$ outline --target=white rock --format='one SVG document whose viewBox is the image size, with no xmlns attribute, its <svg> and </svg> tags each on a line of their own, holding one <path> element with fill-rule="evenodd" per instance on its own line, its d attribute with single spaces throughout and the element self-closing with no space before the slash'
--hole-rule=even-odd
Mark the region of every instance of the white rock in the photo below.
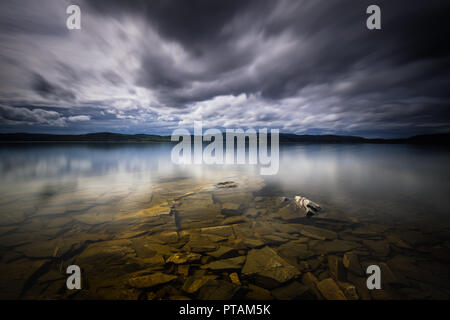
<svg viewBox="0 0 450 320">
<path fill-rule="evenodd" d="M 295 196 L 294 200 L 298 207 L 306 211 L 306 215 L 313 215 L 317 213 L 321 210 L 321 207 L 316 203 L 304 197 L 300 196 Z"/>
</svg>

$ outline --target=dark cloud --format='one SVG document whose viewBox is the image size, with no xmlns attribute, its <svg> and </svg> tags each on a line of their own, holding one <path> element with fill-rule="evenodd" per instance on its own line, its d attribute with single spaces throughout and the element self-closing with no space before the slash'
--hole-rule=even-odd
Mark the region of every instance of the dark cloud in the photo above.
<svg viewBox="0 0 450 320">
<path fill-rule="evenodd" d="M 32 81 L 32 87 L 37 93 L 43 97 L 48 98 L 54 98 L 64 100 L 75 100 L 76 97 L 74 93 L 55 84 L 53 84 L 46 80 L 45 78 L 38 74 L 34 74 Z"/>
<path fill-rule="evenodd" d="M 54 21 L 64 21 L 64 4 L 56 11 L 56 2 L 48 0 L 41 7 L 54 10 L 55 20 L 44 19 L 43 9 L 33 8 L 38 12 L 37 17 L 9 18 L 20 11 L 17 6 L 5 5 L 10 17 L 0 16 L 0 25 L 8 26 L 0 32 L 0 40 L 7 39 L 0 48 L 2 74 L 15 74 L 12 79 L 2 76 L 0 101 L 36 104 L 37 97 L 13 92 L 12 85 L 32 82 L 30 89 L 42 99 L 37 105 L 55 105 L 71 110 L 77 114 L 60 113 L 66 118 L 80 116 L 84 125 L 100 126 L 95 132 L 120 128 L 125 131 L 166 131 L 178 125 L 189 125 L 193 120 L 201 118 L 211 127 L 256 126 L 279 127 L 282 131 L 295 132 L 359 134 L 380 136 L 449 131 L 450 127 L 449 103 L 450 99 L 450 51 L 448 39 L 450 29 L 447 17 L 450 7 L 449 1 L 375 1 L 382 9 L 382 30 L 371 31 L 366 28 L 366 8 L 374 1 L 362 0 L 329 1 L 325 0 L 248 0 L 195 0 L 191 1 L 159 0 L 146 1 L 86 0 L 80 3 L 83 18 L 81 32 L 69 32 Z M 28 41 L 39 50 L 33 60 Z M 15 62 L 21 57 L 18 67 Z"/>
<path fill-rule="evenodd" d="M 50 111 L 38 108 L 34 109 L 25 108 L 19 107 L 12 107 L 0 105 L 0 122 L 6 124 L 30 124 L 58 126 L 64 126 L 64 121 L 59 113 L 54 111 Z"/>
<path fill-rule="evenodd" d="M 263 7 L 268 7 L 269 1 L 263 0 L 249 0 L 245 1 L 227 0 L 213 0 L 215 1 L 203 0 L 180 1 L 174 0 L 157 0 L 149 1 L 135 0 L 125 1 L 115 0 L 111 1 L 107 0 L 103 0 L 97 1 L 94 0 L 86 2 L 100 14 L 107 14 L 122 15 L 126 14 L 141 15 L 145 17 L 147 22 L 153 26 L 163 37 L 179 42 L 189 50 L 195 54 L 202 55 L 212 43 L 219 43 L 229 41 L 232 35 L 223 31 L 223 27 L 232 19 L 243 11 L 258 10 Z"/>
<path fill-rule="evenodd" d="M 184 65 L 177 65 L 170 57 L 162 56 L 154 47 L 142 54 L 142 72 L 138 78 L 138 84 L 160 91 L 161 98 L 169 102 L 181 104 L 208 99 L 218 95 L 261 92 L 264 97 L 276 99 L 293 95 L 304 87 L 317 84 L 344 80 L 358 71 L 362 73 L 358 76 L 368 87 L 357 85 L 347 94 L 369 92 L 394 86 L 399 87 L 413 84 L 423 91 L 423 86 L 432 78 L 441 82 L 437 89 L 427 88 L 434 94 L 447 94 L 441 87 L 448 84 L 447 78 L 449 45 L 446 39 L 450 30 L 445 14 L 450 6 L 441 1 L 428 1 L 425 6 L 422 1 L 377 1 L 382 8 L 383 30 L 373 32 L 365 28 L 366 16 L 365 11 L 370 1 L 223 1 L 91 1 L 98 14 L 133 14 L 141 17 L 164 37 L 177 42 L 195 59 L 200 59 L 203 67 L 193 71 L 187 71 Z M 254 66 L 250 74 L 249 67 L 260 58 L 270 54 L 292 41 L 292 48 L 275 60 L 270 60 Z M 428 69 L 402 75 L 402 66 L 406 64 L 413 70 L 414 64 L 429 61 L 433 63 Z M 268 45 L 260 48 L 238 45 L 247 34 L 249 43 L 258 44 L 254 37 L 261 37 Z M 391 71 L 391 76 L 375 83 L 369 79 L 379 69 Z M 216 84 L 194 87 L 193 83 L 210 83 L 212 80 Z M 287 34 L 285 42 L 275 40 L 283 34 Z"/>
</svg>

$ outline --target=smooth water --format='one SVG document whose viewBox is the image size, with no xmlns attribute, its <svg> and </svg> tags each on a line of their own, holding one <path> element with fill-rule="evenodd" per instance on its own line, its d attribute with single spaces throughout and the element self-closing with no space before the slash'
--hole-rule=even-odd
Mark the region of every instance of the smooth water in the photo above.
<svg viewBox="0 0 450 320">
<path fill-rule="evenodd" d="M 303 195 L 343 213 L 362 218 L 397 218 L 401 219 L 422 218 L 450 220 L 450 199 L 448 195 L 450 188 L 450 151 L 436 148 L 428 148 L 406 145 L 384 145 L 356 144 L 344 145 L 282 145 L 280 152 L 280 168 L 278 174 L 273 176 L 261 176 L 265 181 L 269 192 L 286 196 Z M 200 180 L 204 177 L 213 176 L 219 172 L 238 171 L 253 176 L 260 176 L 257 166 L 243 165 L 227 166 L 193 165 L 179 166 L 171 163 L 170 154 L 172 145 L 158 144 L 132 145 L 101 145 L 97 144 L 83 145 L 50 145 L 46 144 L 30 145 L 0 146 L 0 168 L 2 203 L 10 203 L 32 199 L 42 202 L 49 201 L 60 192 L 70 190 L 77 196 L 76 191 L 95 189 L 95 194 L 102 194 L 117 190 L 117 192 L 137 189 L 146 191 L 152 184 L 178 177 L 190 177 Z"/>
<path fill-rule="evenodd" d="M 447 266 L 450 259 L 450 150 L 406 145 L 347 144 L 298 144 L 281 146 L 279 172 L 272 176 L 261 176 L 257 165 L 175 165 L 171 160 L 172 144 L 22 144 L 0 145 L 0 298 L 50 299 L 69 298 L 147 299 L 162 298 L 229 299 L 234 295 L 214 296 L 218 291 L 213 289 L 230 281 L 227 272 L 236 271 L 247 299 L 284 298 L 304 298 L 284 292 L 284 284 L 302 281 L 300 274 L 273 290 L 272 283 L 255 283 L 273 291 L 254 291 L 254 278 L 245 273 L 242 264 L 221 269 L 207 264 L 212 260 L 224 259 L 208 252 L 225 248 L 249 263 L 248 253 L 253 249 L 268 246 L 303 274 L 310 271 L 320 280 L 328 279 L 333 272 L 327 261 L 337 255 L 341 260 L 345 252 L 358 255 L 362 266 L 379 262 L 393 271 L 396 276 L 383 291 L 367 292 L 363 275 L 348 272 L 347 285 L 355 285 L 360 299 L 420 298 L 447 299 L 450 295 L 450 279 Z M 324 208 L 318 215 L 308 219 L 290 207 L 278 202 L 281 196 L 292 199 L 297 195 L 305 196 Z M 84 271 L 85 291 L 74 293 L 65 289 L 65 267 L 73 263 L 81 265 Z M 191 280 L 210 276 L 219 280 L 196 292 L 190 292 L 185 285 Z M 195 261 L 171 262 L 171 255 L 195 252 L 198 256 Z M 320 229 L 307 229 L 308 224 Z"/>
</svg>

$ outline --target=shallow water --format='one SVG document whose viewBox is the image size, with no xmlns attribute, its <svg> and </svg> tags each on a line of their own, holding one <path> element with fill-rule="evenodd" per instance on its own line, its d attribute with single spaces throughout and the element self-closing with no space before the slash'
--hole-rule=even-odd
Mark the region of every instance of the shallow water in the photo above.
<svg viewBox="0 0 450 320">
<path fill-rule="evenodd" d="M 258 166 L 213 166 L 201 165 L 177 166 L 170 162 L 171 145 L 159 144 L 125 145 L 91 145 L 25 144 L 0 146 L 0 242 L 1 266 L 0 285 L 2 298 L 48 299 L 61 298 L 161 299 L 266 298 L 334 298 L 323 288 L 317 291 L 304 276 L 314 275 L 325 287 L 333 279 L 347 299 L 353 297 L 350 286 L 354 285 L 359 299 L 410 299 L 421 298 L 448 299 L 450 285 L 448 268 L 450 243 L 450 201 L 448 194 L 450 183 L 449 150 L 402 145 L 302 145 L 282 146 L 280 152 L 280 172 L 274 176 L 260 176 Z M 362 269 L 371 264 L 381 265 L 383 274 L 389 274 L 382 290 L 368 291 L 362 285 L 365 275 L 346 267 L 340 276 L 334 275 L 335 258 L 341 266 L 344 254 L 357 256 Z M 254 255 L 267 246 L 275 251 L 263 254 L 276 254 L 286 265 L 287 279 L 276 279 L 251 272 Z M 282 196 L 291 199 L 296 195 L 304 196 L 320 204 L 323 210 L 313 218 L 307 218 L 289 202 L 279 202 Z M 72 291 L 65 289 L 65 267 L 74 263 L 83 269 L 83 289 Z M 204 284 L 194 291 L 191 285 L 196 279 Z M 181 253 L 189 255 L 176 260 L 173 256 Z M 215 287 L 225 287 L 224 292 L 217 294 Z M 228 188 L 218 184 L 229 181 Z M 290 275 L 290 266 L 298 270 Z"/>
</svg>

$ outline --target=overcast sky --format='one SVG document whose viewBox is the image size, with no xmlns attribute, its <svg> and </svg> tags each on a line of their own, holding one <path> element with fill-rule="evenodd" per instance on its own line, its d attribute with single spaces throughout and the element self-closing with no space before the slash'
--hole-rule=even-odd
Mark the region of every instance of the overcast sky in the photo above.
<svg viewBox="0 0 450 320">
<path fill-rule="evenodd" d="M 373 137 L 394 137 L 450 131 L 450 29 L 449 25 L 450 1 L 280 0 L 261 0 L 129 1 L 95 0 L 89 1 L 33 0 L 0 2 L 0 132 L 86 133 L 104 131 L 128 133 L 149 133 L 170 134 L 173 129 L 180 127 L 192 128 L 194 120 L 203 120 L 205 127 L 228 128 L 278 128 L 282 132 L 305 134 L 340 134 Z M 377 3 L 381 8 L 382 30 L 369 31 L 366 27 L 366 7 Z M 73 3 L 81 7 L 81 30 L 67 30 L 66 25 L 66 7 Z"/>
</svg>

